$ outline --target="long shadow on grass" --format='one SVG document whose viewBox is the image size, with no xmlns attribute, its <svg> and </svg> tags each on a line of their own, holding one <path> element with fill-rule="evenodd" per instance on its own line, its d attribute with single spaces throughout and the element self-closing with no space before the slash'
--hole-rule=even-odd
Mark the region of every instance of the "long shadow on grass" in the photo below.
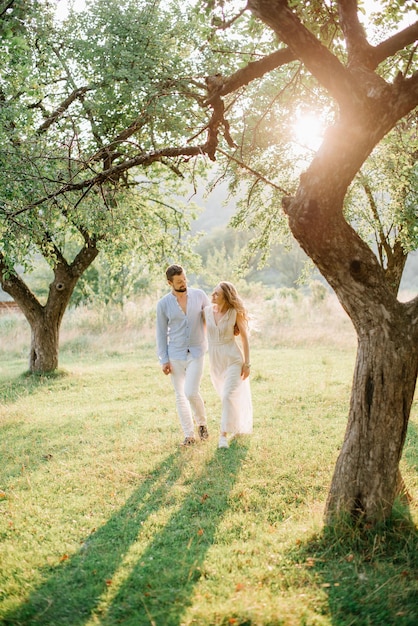
<svg viewBox="0 0 418 626">
<path fill-rule="evenodd" d="M 137 626 L 154 624 L 158 626 L 177 626 L 181 624 L 183 614 L 192 601 L 192 590 L 201 577 L 201 566 L 210 547 L 217 543 L 216 533 L 220 523 L 229 506 L 230 493 L 247 452 L 246 444 L 242 443 L 233 446 L 228 450 L 218 450 L 204 468 L 199 477 L 195 478 L 183 503 L 160 532 L 156 534 L 113 600 L 106 617 L 102 617 L 102 624 L 114 625 L 118 623 L 131 624 Z"/>
<path fill-rule="evenodd" d="M 33 592 L 29 598 L 14 611 L 8 614 L 0 624 L 56 626 L 75 626 L 84 624 L 95 610 L 101 597 L 105 593 L 110 581 L 119 567 L 126 553 L 137 538 L 143 523 L 159 509 L 167 491 L 180 477 L 185 459 L 177 453 L 169 456 L 149 474 L 141 485 L 118 511 L 109 519 L 107 523 L 89 536 L 83 544 L 77 554 L 61 563 L 58 567 L 45 569 L 43 575 L 45 582 Z"/>
<path fill-rule="evenodd" d="M 247 452 L 246 443 L 215 452 L 214 457 L 202 467 L 200 475 L 189 480 L 188 491 L 181 505 L 162 529 L 158 527 L 147 543 L 141 532 L 148 520 L 170 502 L 170 489 L 175 488 L 185 466 L 197 460 L 192 457 L 197 451 L 193 449 L 181 451 L 168 457 L 151 473 L 125 504 L 108 522 L 89 537 L 78 553 L 53 570 L 44 570 L 45 583 L 35 590 L 26 602 L 4 617 L 3 625 L 81 626 L 94 619 L 101 624 L 129 623 L 137 626 L 154 623 L 160 626 L 172 626 L 180 624 L 181 615 L 189 603 L 193 588 L 200 576 L 199 568 L 208 550 L 215 540 L 215 534 L 221 519 L 228 507 L 229 494 Z M 107 594 L 112 594 L 113 577 L 117 582 L 117 574 L 131 548 L 135 552 L 136 541 L 145 542 L 145 550 L 135 557 L 126 579 L 107 608 Z M 152 534 L 152 523 L 146 531 Z"/>
</svg>

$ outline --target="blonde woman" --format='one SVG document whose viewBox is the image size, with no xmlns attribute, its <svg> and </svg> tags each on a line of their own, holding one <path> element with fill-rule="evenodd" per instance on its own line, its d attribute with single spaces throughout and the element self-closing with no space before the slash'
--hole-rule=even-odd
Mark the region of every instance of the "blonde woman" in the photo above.
<svg viewBox="0 0 418 626">
<path fill-rule="evenodd" d="M 248 332 L 248 316 L 242 300 L 233 284 L 223 280 L 214 288 L 211 299 L 212 304 L 204 308 L 204 314 L 207 330 L 211 379 L 215 389 L 221 398 L 222 409 L 219 444 L 219 448 L 229 448 L 228 435 L 248 434 L 252 432 L 253 417 L 251 393 L 249 381 L 250 369 L 250 358 Z M 234 333 L 236 327 L 239 331 L 241 350 Z"/>
</svg>

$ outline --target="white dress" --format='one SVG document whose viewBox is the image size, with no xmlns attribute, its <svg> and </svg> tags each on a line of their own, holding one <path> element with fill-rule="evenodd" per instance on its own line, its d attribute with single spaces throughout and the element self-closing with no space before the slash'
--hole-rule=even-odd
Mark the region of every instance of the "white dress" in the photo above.
<svg viewBox="0 0 418 626">
<path fill-rule="evenodd" d="M 212 305 L 204 308 L 207 330 L 211 380 L 222 401 L 221 432 L 236 434 L 248 434 L 252 432 L 253 420 L 252 402 L 249 378 L 241 380 L 242 365 L 244 361 L 242 353 L 234 335 L 234 328 L 237 315 L 235 309 L 230 308 L 218 322 L 215 321 Z"/>
</svg>

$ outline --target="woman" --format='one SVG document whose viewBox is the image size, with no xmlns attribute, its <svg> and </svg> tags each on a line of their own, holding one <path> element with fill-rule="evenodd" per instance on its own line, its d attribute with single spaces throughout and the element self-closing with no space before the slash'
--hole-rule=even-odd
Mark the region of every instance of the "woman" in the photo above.
<svg viewBox="0 0 418 626">
<path fill-rule="evenodd" d="M 229 282 L 222 281 L 215 288 L 212 294 L 212 305 L 204 308 L 204 313 L 207 329 L 211 380 L 222 401 L 221 432 L 219 443 L 219 448 L 228 448 L 228 433 L 234 435 L 251 433 L 253 420 L 251 392 L 249 382 L 250 366 L 248 332 L 248 316 L 243 303 L 234 285 Z M 235 338 L 235 327 L 239 330 L 242 347 L 242 352 Z"/>
</svg>

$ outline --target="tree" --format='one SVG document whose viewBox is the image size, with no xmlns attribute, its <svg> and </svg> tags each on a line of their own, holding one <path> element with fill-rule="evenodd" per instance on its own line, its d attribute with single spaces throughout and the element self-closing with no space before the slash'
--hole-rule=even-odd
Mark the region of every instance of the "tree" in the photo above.
<svg viewBox="0 0 418 626">
<path fill-rule="evenodd" d="M 183 76 L 194 74 L 188 58 L 194 37 L 177 3 L 115 1 L 91 3 L 91 10 L 77 15 L 71 13 L 67 22 L 59 24 L 54 20 L 53 4 L 10 0 L 0 12 L 2 67 L 0 77 L 0 279 L 2 288 L 19 304 L 31 327 L 30 371 L 43 373 L 57 369 L 60 324 L 77 282 L 101 251 L 106 248 L 110 256 L 121 258 L 127 249 L 137 254 L 144 269 L 178 255 L 185 259 L 188 255 L 185 236 L 195 209 L 181 201 L 178 156 L 199 153 L 198 148 L 159 149 L 160 145 L 180 141 L 188 127 L 182 111 L 190 98 Z M 40 252 L 54 272 L 44 304 L 31 290 L 16 269 L 19 262 L 26 270 Z"/>
<path fill-rule="evenodd" d="M 335 7 L 321 2 L 300 3 L 281 0 L 249 0 L 248 7 L 256 19 L 273 31 L 281 45 L 277 52 L 224 80 L 216 97 L 223 97 L 260 75 L 274 55 L 279 65 L 293 64 L 293 84 L 302 73 L 307 75 L 298 84 L 299 95 L 324 100 L 326 95 L 333 100 L 334 119 L 326 133 L 323 143 L 300 178 L 293 194 L 285 195 L 280 185 L 274 183 L 273 199 L 277 206 L 280 199 L 292 234 L 334 290 L 353 323 L 358 337 L 358 349 L 347 429 L 334 474 L 327 504 L 326 517 L 329 522 L 342 513 L 374 520 L 389 516 L 395 499 L 401 488 L 399 468 L 418 371 L 418 298 L 402 304 L 396 297 L 406 252 L 417 244 L 417 210 L 409 209 L 410 231 L 408 243 L 395 237 L 394 245 L 404 252 L 391 255 L 391 264 L 384 268 L 372 249 L 359 235 L 344 213 L 344 201 L 351 183 L 375 147 L 402 119 L 411 114 L 418 103 L 418 73 L 412 73 L 412 63 L 418 31 L 418 23 L 404 28 L 375 45 L 370 45 L 359 19 L 357 1 L 339 0 Z M 265 145 L 262 154 L 270 150 L 269 173 L 271 181 L 280 180 L 280 172 L 275 176 L 274 146 Z M 401 4 L 387 3 L 386 18 L 400 21 Z M 271 132 L 273 119 L 265 105 L 262 113 Z M 284 92 L 283 83 L 277 82 L 276 99 Z M 416 168 L 415 187 L 410 190 L 409 205 L 416 196 Z M 267 237 L 269 216 L 265 217 L 263 234 Z M 259 116 L 257 133 L 267 143 L 266 136 L 260 133 L 261 120 Z M 240 155 L 241 166 L 248 169 L 248 162 Z M 267 177 L 261 168 L 260 182 Z M 287 92 L 292 83 L 289 78 Z"/>
</svg>

